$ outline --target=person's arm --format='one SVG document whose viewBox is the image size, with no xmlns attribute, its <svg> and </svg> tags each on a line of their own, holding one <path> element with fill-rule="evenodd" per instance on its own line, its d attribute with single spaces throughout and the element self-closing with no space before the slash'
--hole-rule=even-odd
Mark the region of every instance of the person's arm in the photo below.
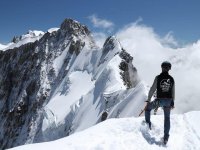
<svg viewBox="0 0 200 150">
<path fill-rule="evenodd" d="M 173 110 L 174 106 L 175 96 L 175 81 L 172 88 L 172 98 L 171 107 Z"/>
<path fill-rule="evenodd" d="M 150 102 L 151 100 L 151 98 L 156 90 L 157 86 L 157 76 L 154 80 L 153 85 L 152 85 L 148 94 L 148 97 L 147 102 Z"/>
<path fill-rule="evenodd" d="M 175 82 L 172 88 L 172 96 L 173 102 L 175 100 Z"/>
</svg>

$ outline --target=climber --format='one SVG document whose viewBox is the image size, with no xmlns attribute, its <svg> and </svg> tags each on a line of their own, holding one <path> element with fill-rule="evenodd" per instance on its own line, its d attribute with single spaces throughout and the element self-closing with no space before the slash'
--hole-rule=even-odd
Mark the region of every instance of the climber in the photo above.
<svg viewBox="0 0 200 150">
<path fill-rule="evenodd" d="M 151 110 L 159 107 L 163 107 L 164 113 L 164 135 L 163 140 L 164 144 L 167 144 L 169 138 L 170 122 L 170 110 L 174 108 L 175 92 L 175 83 L 173 77 L 168 74 L 170 73 L 168 73 L 171 68 L 171 63 L 167 61 L 165 61 L 161 64 L 162 72 L 161 71 L 160 75 L 156 76 L 153 84 L 149 91 L 148 98 L 146 101 L 147 102 L 145 110 L 145 120 L 151 130 L 150 112 Z M 151 98 L 155 91 L 156 91 L 157 98 L 153 101 L 151 103 Z"/>
</svg>

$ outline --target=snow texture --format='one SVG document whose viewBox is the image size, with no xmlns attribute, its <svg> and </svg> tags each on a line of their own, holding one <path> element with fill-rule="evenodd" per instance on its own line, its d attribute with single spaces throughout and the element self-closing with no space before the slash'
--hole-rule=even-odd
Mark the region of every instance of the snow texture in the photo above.
<svg viewBox="0 0 200 150">
<path fill-rule="evenodd" d="M 83 95 L 87 94 L 94 86 L 94 84 L 91 80 L 91 76 L 86 72 L 80 72 L 76 71 L 78 72 L 74 72 L 71 74 L 70 75 L 68 81 L 69 79 L 68 85 L 69 87 L 65 94 L 56 94 L 47 105 L 46 108 L 50 109 L 56 116 L 58 122 L 63 120 L 65 116 L 69 113 L 71 108 L 70 107 L 78 101 L 82 96 Z"/>
<path fill-rule="evenodd" d="M 48 29 L 48 32 L 51 33 L 59 30 L 59 28 L 55 28 L 57 27 Z"/>
<path fill-rule="evenodd" d="M 153 129 L 149 130 L 144 121 L 144 117 L 136 118 L 132 117 L 130 118 L 110 119 L 88 129 L 74 134 L 68 137 L 54 141 L 50 142 L 36 144 L 32 144 L 18 147 L 11 149 L 14 150 L 35 150 L 40 149 L 57 150 L 55 149 L 64 150 L 125 150 L 135 149 L 142 150 L 140 149 L 156 150 L 196 150 L 200 149 L 200 130 L 199 132 L 200 121 L 195 117 L 200 115 L 199 111 L 191 112 L 184 114 L 171 116 L 171 124 L 170 137 L 167 145 L 162 145 L 163 129 L 163 115 L 154 116 L 152 117 Z"/>
<path fill-rule="evenodd" d="M 6 46 L 7 45 L 0 44 L 0 50 L 4 49 Z"/>
<path fill-rule="evenodd" d="M 23 35 L 19 38 L 21 39 L 16 43 L 10 42 L 12 43 L 7 44 L 5 47 L 4 46 L 2 50 L 4 51 L 10 49 L 16 48 L 21 46 L 22 45 L 26 44 L 27 43 L 34 43 L 35 41 L 40 39 L 44 34 L 44 32 L 42 31 L 33 30 L 35 31 L 28 30 L 30 31 L 26 32 L 28 33 Z M 0 49 L 1 51 L 1 46 Z"/>
</svg>

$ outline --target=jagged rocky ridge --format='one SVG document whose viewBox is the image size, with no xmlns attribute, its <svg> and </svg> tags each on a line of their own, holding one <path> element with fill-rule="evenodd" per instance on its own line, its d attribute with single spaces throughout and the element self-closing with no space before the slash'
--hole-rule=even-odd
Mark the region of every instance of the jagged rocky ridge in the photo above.
<svg viewBox="0 0 200 150">
<path fill-rule="evenodd" d="M 71 19 L 66 19 L 61 25 L 59 30 L 45 33 L 41 38 L 33 43 L 27 43 L 19 47 L 0 52 L 0 115 L 1 120 L 0 123 L 0 149 L 3 149 L 30 143 L 47 141 L 57 139 L 94 125 L 100 121 L 101 115 L 104 111 L 108 111 L 108 117 L 123 117 L 129 115 L 134 115 L 138 110 L 125 109 L 129 105 L 136 102 L 132 101 L 128 97 L 138 89 L 137 93 L 143 96 L 143 87 L 134 88 L 140 84 L 136 69 L 133 65 L 133 57 L 128 54 L 121 46 L 115 37 L 110 37 L 106 40 L 102 49 L 98 48 L 95 44 L 90 32 L 86 26 L 82 25 L 78 22 Z M 94 88 L 90 89 L 88 94 L 82 96 L 69 106 L 69 110 L 63 119 L 58 122 L 52 120 L 44 129 L 44 120 L 50 118 L 55 117 L 56 113 L 46 107 L 55 99 L 56 95 L 66 95 L 70 85 L 68 83 L 70 74 L 77 71 L 85 71 L 92 76 L 92 80 L 94 84 Z M 116 85 L 120 85 L 114 92 L 108 89 L 113 86 L 113 82 L 106 81 L 109 78 L 117 81 Z M 89 122 L 83 118 L 87 118 L 89 113 L 95 113 Z M 118 73 L 116 73 L 116 69 L 112 68 L 118 68 Z M 51 117 L 49 113 L 51 111 Z"/>
</svg>

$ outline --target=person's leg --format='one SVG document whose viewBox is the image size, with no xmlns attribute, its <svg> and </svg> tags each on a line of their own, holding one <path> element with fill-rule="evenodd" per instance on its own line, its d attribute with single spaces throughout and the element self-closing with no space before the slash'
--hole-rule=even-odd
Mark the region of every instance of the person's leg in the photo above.
<svg viewBox="0 0 200 150">
<path fill-rule="evenodd" d="M 159 101 L 157 100 L 155 100 L 151 102 L 147 104 L 147 106 L 145 112 L 145 120 L 149 125 L 149 127 L 151 127 L 150 114 L 152 109 L 154 109 L 159 105 Z"/>
<path fill-rule="evenodd" d="M 171 106 L 171 100 L 169 99 L 161 99 L 160 102 L 160 106 L 164 108 L 164 141 L 167 142 L 169 137 L 170 123 L 170 113 L 171 109 L 170 104 Z"/>
<path fill-rule="evenodd" d="M 170 112 L 171 108 L 168 106 L 169 107 L 164 107 L 164 141 L 168 141 L 169 136 L 170 124 Z"/>
</svg>

